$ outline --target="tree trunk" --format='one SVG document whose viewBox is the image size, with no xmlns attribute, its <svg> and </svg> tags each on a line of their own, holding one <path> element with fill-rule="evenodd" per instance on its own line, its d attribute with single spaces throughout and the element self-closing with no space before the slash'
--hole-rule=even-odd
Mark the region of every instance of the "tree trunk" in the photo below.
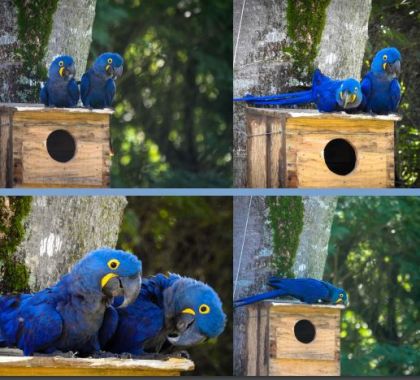
<svg viewBox="0 0 420 380">
<path fill-rule="evenodd" d="M 61 275 L 68 272 L 69 268 L 89 251 L 102 247 L 115 247 L 117 240 L 124 209 L 127 202 L 124 197 L 94 197 L 33 197 L 30 204 L 30 210 L 22 225 L 24 230 L 21 241 L 11 254 L 12 260 L 25 266 L 29 275 L 27 287 L 33 292 L 51 285 L 57 281 Z M 16 219 L 14 228 L 19 228 L 21 221 Z M 10 275 L 8 279 L 2 279 L 5 284 L 15 277 Z M 8 236 L 2 238 L 8 239 Z"/>
<path fill-rule="evenodd" d="M 53 57 L 59 54 L 68 54 L 73 56 L 76 63 L 77 77 L 81 76 L 85 70 L 91 41 L 91 33 L 95 12 L 96 0 L 67 1 L 63 0 L 41 0 L 37 2 L 22 0 L 2 0 L 0 6 L 0 102 L 38 102 L 40 83 L 45 80 L 48 67 Z"/>
<path fill-rule="evenodd" d="M 275 219 L 271 218 L 270 203 L 266 197 L 234 197 L 234 236 L 233 257 L 234 285 L 233 298 L 236 299 L 263 292 L 267 290 L 266 283 L 268 277 L 276 272 L 274 268 L 281 267 L 275 257 L 294 257 L 291 267 L 296 277 L 305 277 L 322 278 L 323 272 L 328 251 L 328 244 L 337 198 L 333 197 L 303 197 L 303 215 L 298 212 L 294 215 L 295 210 L 289 209 Z M 234 310 L 234 375 L 248 375 L 248 347 L 254 343 L 248 341 L 247 329 L 249 324 L 249 315 L 250 307 L 241 307 Z M 277 252 L 279 247 L 275 248 L 276 233 L 283 228 L 290 228 L 290 224 L 284 223 L 292 219 L 298 218 L 302 218 L 301 230 L 296 252 L 290 252 L 291 246 L 282 248 L 286 252 Z M 297 232 L 299 223 L 294 223 Z M 284 273 L 288 272 L 289 268 L 284 268 Z M 285 207 L 286 203 L 282 202 L 280 206 Z M 262 313 L 259 318 L 264 318 Z M 272 223 L 276 220 L 276 226 Z"/>
<path fill-rule="evenodd" d="M 322 279 L 325 265 L 328 253 L 328 245 L 332 224 L 337 202 L 337 197 L 304 197 L 304 210 L 303 227 L 301 233 L 293 267 L 295 278 L 304 277 L 309 277 Z"/>
<path fill-rule="evenodd" d="M 325 2 L 304 3 L 300 0 L 295 1 L 287 0 L 234 0 L 234 24 L 233 33 L 234 55 L 233 63 L 234 69 L 234 96 L 239 97 L 249 93 L 257 95 L 272 94 L 288 91 L 292 87 L 310 84 L 313 67 L 318 67 L 326 74 L 338 78 L 353 76 L 360 79 L 363 56 L 368 35 L 367 30 L 372 0 L 358 0 L 350 2 L 344 2 L 340 0 L 331 0 L 325 10 L 320 4 Z M 247 187 L 246 137 L 244 105 L 234 103 L 234 146 L 233 150 L 235 187 Z M 313 14 L 314 25 L 306 28 L 306 24 L 299 25 L 299 18 L 293 19 L 287 12 L 300 7 L 304 15 Z M 310 59 L 315 52 L 313 63 Z M 319 15 L 315 13 L 314 9 L 318 9 Z M 290 35 L 291 30 L 295 35 Z"/>
</svg>

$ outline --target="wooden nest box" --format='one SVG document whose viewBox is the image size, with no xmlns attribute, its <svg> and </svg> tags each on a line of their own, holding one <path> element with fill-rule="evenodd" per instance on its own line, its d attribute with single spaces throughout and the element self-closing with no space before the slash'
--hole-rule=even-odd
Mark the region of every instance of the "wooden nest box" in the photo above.
<svg viewBox="0 0 420 380">
<path fill-rule="evenodd" d="M 247 331 L 247 348 L 248 362 L 247 375 L 272 376 L 340 376 L 340 314 L 344 306 L 326 305 L 317 304 L 311 305 L 300 303 L 284 303 L 268 301 L 248 308 L 249 312 Z"/>
<path fill-rule="evenodd" d="M 183 372 L 194 370 L 194 363 L 188 359 L 178 358 L 170 358 L 167 360 L 148 360 L 136 359 L 102 358 L 98 359 L 92 358 L 71 358 L 56 356 L 22 356 L 22 350 L 5 348 L 0 350 L 0 375 L 3 376 L 178 376 Z"/>
<path fill-rule="evenodd" d="M 248 187 L 273 188 L 288 188 L 305 187 L 320 188 L 335 187 L 378 188 L 394 187 L 394 123 L 401 118 L 397 115 L 381 116 L 371 116 L 366 114 L 322 113 L 315 110 L 299 109 L 272 109 L 247 107 L 246 112 L 247 117 L 248 155 Z"/>
<path fill-rule="evenodd" d="M 111 160 L 109 118 L 113 111 L 109 109 L 93 110 L 82 108 L 49 108 L 36 104 L 0 104 L 0 187 L 108 187 Z"/>
</svg>

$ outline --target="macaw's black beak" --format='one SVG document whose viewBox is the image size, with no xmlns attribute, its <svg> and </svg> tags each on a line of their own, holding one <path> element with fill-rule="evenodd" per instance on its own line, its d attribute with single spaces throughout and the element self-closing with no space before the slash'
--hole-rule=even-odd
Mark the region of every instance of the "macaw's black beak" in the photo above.
<svg viewBox="0 0 420 380">
<path fill-rule="evenodd" d="M 196 345 L 201 343 L 205 341 L 208 337 L 202 334 L 199 330 L 194 315 L 186 313 L 181 313 L 176 320 L 176 329 L 167 336 L 168 341 L 175 346 L 187 347 Z"/>
<path fill-rule="evenodd" d="M 140 291 L 141 285 L 141 275 L 134 275 L 136 276 L 124 277 L 114 277 L 108 280 L 106 284 L 102 289 L 103 292 L 107 297 L 112 298 L 119 296 L 123 296 L 124 298 L 123 303 L 117 308 L 123 308 L 135 301 Z"/>
<path fill-rule="evenodd" d="M 113 78 L 114 80 L 121 76 L 123 72 L 123 66 L 118 66 L 120 67 L 114 68 L 113 73 Z"/>
<path fill-rule="evenodd" d="M 74 77 L 76 72 L 75 67 L 74 65 L 69 65 L 71 66 L 62 67 L 59 69 L 59 73 L 61 77 L 66 78 L 70 77 Z"/>
<path fill-rule="evenodd" d="M 396 60 L 396 61 L 392 63 L 388 63 L 384 64 L 385 67 L 385 71 L 389 74 L 396 76 L 396 77 L 399 76 L 399 75 L 401 71 L 401 64 L 400 60 Z"/>
<path fill-rule="evenodd" d="M 121 76 L 123 72 L 123 66 L 115 67 L 113 65 L 109 64 L 107 66 L 106 64 L 105 70 L 108 76 L 112 77 L 114 79 Z"/>
</svg>

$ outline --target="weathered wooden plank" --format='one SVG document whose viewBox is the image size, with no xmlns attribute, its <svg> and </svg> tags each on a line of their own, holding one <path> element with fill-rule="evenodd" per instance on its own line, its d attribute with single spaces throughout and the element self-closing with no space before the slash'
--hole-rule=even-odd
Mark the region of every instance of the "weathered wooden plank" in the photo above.
<svg viewBox="0 0 420 380">
<path fill-rule="evenodd" d="M 364 113 L 352 114 L 348 114 L 344 112 L 326 113 L 322 113 L 314 109 L 301 109 L 279 108 L 265 108 L 247 107 L 247 114 L 256 115 L 263 115 L 271 117 L 277 117 L 280 115 L 284 115 L 288 118 L 296 118 L 300 117 L 316 119 L 316 118 L 323 119 L 331 119 L 362 120 L 380 120 L 397 121 L 401 120 L 401 116 L 396 114 L 384 115 L 372 115 Z"/>
<path fill-rule="evenodd" d="M 258 305 L 252 305 L 248 307 L 248 323 L 246 332 L 247 358 L 247 376 L 257 376 L 258 348 L 260 341 L 258 334 Z"/>
<path fill-rule="evenodd" d="M 270 366 L 270 375 L 273 376 L 340 376 L 340 364 L 338 361 L 320 360 L 309 360 L 287 359 L 271 359 Z"/>
<path fill-rule="evenodd" d="M 194 363 L 188 359 L 172 358 L 165 360 L 150 360 L 107 358 L 102 359 L 84 358 L 45 357 L 33 356 L 35 357 L 19 356 L 0 356 L 0 375 L 24 376 L 35 375 L 46 375 L 44 376 L 57 375 L 78 376 L 82 375 L 97 376 L 101 375 L 140 376 L 178 376 L 180 372 L 191 371 L 194 369 Z"/>
<path fill-rule="evenodd" d="M 267 168 L 267 121 L 266 117 L 250 117 L 247 121 L 247 132 L 248 138 L 247 142 L 248 160 L 248 181 L 249 187 L 258 188 L 263 188 L 267 187 L 267 177 L 268 173 Z"/>
<path fill-rule="evenodd" d="M 0 116 L 0 187 L 7 187 L 10 180 L 10 164 L 11 152 L 10 150 L 11 146 L 12 132 L 10 124 L 10 115 L 7 113 L 1 113 Z"/>
<path fill-rule="evenodd" d="M 16 103 L 0 103 L 0 111 L 15 112 L 24 112 L 26 111 L 40 113 L 57 113 L 74 114 L 78 113 L 91 114 L 102 114 L 109 115 L 114 113 L 114 110 L 110 108 L 100 109 L 92 109 L 80 107 L 70 108 L 64 108 L 46 107 L 42 104 Z"/>
<path fill-rule="evenodd" d="M 266 164 L 269 165 L 270 171 L 268 187 L 278 188 L 280 185 L 281 158 L 282 142 L 282 124 L 280 118 L 269 118 L 268 129 L 268 149 L 269 151 L 267 156 L 270 162 Z"/>
</svg>

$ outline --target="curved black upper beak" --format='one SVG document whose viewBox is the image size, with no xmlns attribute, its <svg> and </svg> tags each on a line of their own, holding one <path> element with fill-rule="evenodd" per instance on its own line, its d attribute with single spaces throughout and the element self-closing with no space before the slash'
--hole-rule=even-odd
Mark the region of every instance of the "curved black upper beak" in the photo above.
<svg viewBox="0 0 420 380">
<path fill-rule="evenodd" d="M 391 63 L 387 63 L 385 69 L 387 73 L 392 75 L 399 76 L 399 75 L 401 71 L 401 64 L 400 60 L 396 60 L 395 62 Z"/>
<path fill-rule="evenodd" d="M 141 275 L 134 275 L 136 276 L 124 277 L 117 277 L 111 278 L 103 288 L 102 290 L 105 295 L 111 298 L 119 296 L 123 296 L 124 298 L 123 303 L 118 307 L 121 308 L 125 307 L 135 301 L 140 291 L 141 285 Z"/>
<path fill-rule="evenodd" d="M 175 346 L 179 346 L 186 347 L 193 346 L 201 343 L 205 341 L 208 337 L 202 334 L 199 330 L 194 315 L 181 313 L 176 320 L 176 330 L 170 333 L 167 338 L 170 343 Z"/>
</svg>

